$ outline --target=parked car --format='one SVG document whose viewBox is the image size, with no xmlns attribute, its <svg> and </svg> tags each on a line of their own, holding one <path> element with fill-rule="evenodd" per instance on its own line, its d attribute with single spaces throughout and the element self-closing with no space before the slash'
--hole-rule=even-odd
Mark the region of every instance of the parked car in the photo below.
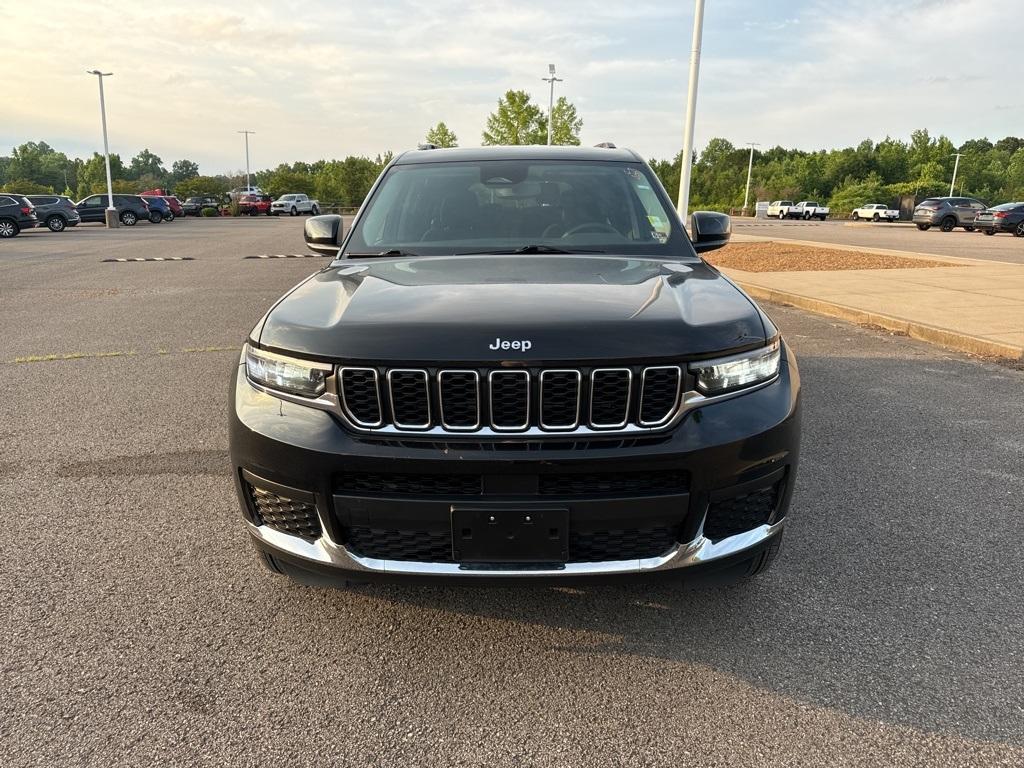
<svg viewBox="0 0 1024 768">
<path fill-rule="evenodd" d="M 175 217 L 167 201 L 162 196 L 142 196 L 149 208 L 149 220 L 153 223 L 159 223 L 163 221 L 173 221 Z"/>
<path fill-rule="evenodd" d="M 318 201 L 309 199 L 306 194 L 284 194 L 271 204 L 271 212 L 275 215 L 286 213 L 293 216 L 305 213 L 310 213 L 313 215 L 318 215 L 320 211 Z"/>
<path fill-rule="evenodd" d="M 24 196 L 7 193 L 0 193 L 0 238 L 8 238 L 16 236 L 21 230 L 37 227 L 39 220 L 32 205 Z"/>
<path fill-rule="evenodd" d="M 188 197 L 182 205 L 184 216 L 200 216 L 203 209 L 210 208 L 219 211 L 220 207 L 220 202 L 216 197 L 202 196 Z"/>
<path fill-rule="evenodd" d="M 182 217 L 184 214 L 182 203 L 176 196 L 168 196 L 164 195 L 163 198 L 170 208 L 175 217 Z"/>
<path fill-rule="evenodd" d="M 34 206 L 39 221 L 53 232 L 60 232 L 70 226 L 76 226 L 81 220 L 74 203 L 70 198 L 60 195 L 26 195 L 26 199 Z"/>
<path fill-rule="evenodd" d="M 140 220 L 149 221 L 150 217 L 149 206 L 143 198 L 137 195 L 114 194 L 113 201 L 120 223 L 126 226 L 133 226 Z M 94 194 L 80 201 L 75 205 L 82 222 L 105 222 L 105 213 L 108 203 L 108 198 L 106 194 Z"/>
<path fill-rule="evenodd" d="M 791 217 L 807 220 L 816 219 L 825 221 L 830 211 L 829 207 L 820 206 L 817 202 L 811 201 L 800 201 L 788 212 Z"/>
<path fill-rule="evenodd" d="M 900 215 L 900 211 L 895 209 L 889 209 L 884 204 L 872 203 L 859 207 L 852 212 L 851 217 L 854 221 L 865 219 L 876 222 L 881 221 L 894 222 L 898 220 Z"/>
<path fill-rule="evenodd" d="M 793 353 L 766 312 L 697 254 L 727 245 L 732 225 L 724 213 L 694 212 L 691 240 L 658 178 L 639 156 L 627 149 L 521 146 L 412 150 L 395 158 L 378 179 L 347 237 L 339 215 L 312 217 L 304 223 L 307 247 L 338 259 L 285 294 L 252 329 L 231 376 L 229 414 L 230 460 L 246 531 L 268 570 L 312 582 L 383 579 L 541 580 L 660 574 L 686 579 L 740 580 L 765 570 L 779 548 L 798 468 L 800 382 Z"/>
<path fill-rule="evenodd" d="M 768 207 L 766 215 L 770 218 L 777 218 L 781 220 L 789 217 L 790 211 L 794 206 L 793 201 L 783 200 L 778 200 L 770 203 Z"/>
<path fill-rule="evenodd" d="M 246 195 L 239 199 L 239 212 L 243 214 L 254 215 L 264 214 L 271 215 L 271 207 L 272 199 L 270 195 Z"/>
<path fill-rule="evenodd" d="M 230 200 L 234 201 L 249 195 L 260 195 L 264 194 L 263 190 L 257 186 L 250 185 L 233 189 L 228 193 Z"/>
<path fill-rule="evenodd" d="M 974 198 L 958 197 L 938 197 L 925 199 L 915 207 L 913 219 L 919 230 L 926 231 L 933 226 L 937 226 L 944 232 L 948 232 L 957 227 L 961 227 L 967 231 L 974 231 L 974 222 L 977 215 L 989 207 L 984 203 Z"/>
<path fill-rule="evenodd" d="M 1024 237 L 1024 202 L 1013 202 L 992 207 L 978 214 L 974 222 L 975 227 L 986 235 L 993 235 L 999 232 L 1007 232 L 1019 237 Z"/>
</svg>

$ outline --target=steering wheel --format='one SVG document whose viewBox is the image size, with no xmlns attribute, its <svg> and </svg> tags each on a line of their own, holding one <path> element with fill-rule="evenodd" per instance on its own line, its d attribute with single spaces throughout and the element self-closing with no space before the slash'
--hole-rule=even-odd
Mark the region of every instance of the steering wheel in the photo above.
<svg viewBox="0 0 1024 768">
<path fill-rule="evenodd" d="M 575 226 L 565 232 L 562 236 L 564 238 L 574 234 L 591 233 L 602 233 L 613 234 L 621 236 L 619 231 L 606 223 L 593 221 L 595 222 L 585 222 Z"/>
</svg>

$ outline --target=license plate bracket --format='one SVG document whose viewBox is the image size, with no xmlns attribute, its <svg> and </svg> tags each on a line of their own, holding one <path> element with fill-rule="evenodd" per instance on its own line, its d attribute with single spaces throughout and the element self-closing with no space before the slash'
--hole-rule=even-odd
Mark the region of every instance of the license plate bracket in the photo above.
<svg viewBox="0 0 1024 768">
<path fill-rule="evenodd" d="M 452 506 L 451 514 L 453 557 L 458 563 L 541 563 L 564 564 L 568 559 L 568 544 L 569 510 L 564 508 L 522 508 L 468 507 Z"/>
</svg>

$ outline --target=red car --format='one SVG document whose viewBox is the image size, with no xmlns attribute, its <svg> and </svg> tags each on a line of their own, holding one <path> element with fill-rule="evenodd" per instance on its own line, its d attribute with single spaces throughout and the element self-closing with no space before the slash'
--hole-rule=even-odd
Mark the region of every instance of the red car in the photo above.
<svg viewBox="0 0 1024 768">
<path fill-rule="evenodd" d="M 165 194 L 165 190 L 157 187 L 156 189 L 148 190 L 138 193 L 142 196 L 146 196 L 161 197 L 168 205 L 175 218 L 185 216 L 181 201 L 175 196 Z"/>
<path fill-rule="evenodd" d="M 244 195 L 239 200 L 239 211 L 242 214 L 257 215 L 261 214 L 271 215 L 271 207 L 272 197 L 268 195 Z"/>
</svg>

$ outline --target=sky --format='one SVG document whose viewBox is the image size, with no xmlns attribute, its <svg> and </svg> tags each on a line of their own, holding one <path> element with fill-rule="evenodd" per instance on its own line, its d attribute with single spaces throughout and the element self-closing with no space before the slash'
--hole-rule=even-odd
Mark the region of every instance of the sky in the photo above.
<svg viewBox="0 0 1024 768">
<path fill-rule="evenodd" d="M 5 77 L 0 109 L 0 155 L 24 141 L 43 140 L 74 157 L 102 149 L 96 78 L 84 73 L 97 67 L 116 74 L 105 82 L 110 148 L 126 161 L 145 146 L 169 164 L 180 157 L 198 162 L 202 173 L 235 172 L 245 167 L 242 128 L 256 131 L 249 144 L 253 170 L 293 161 L 395 152 L 416 146 L 431 125 L 443 119 L 466 147 L 477 145 L 488 114 L 506 89 L 525 89 L 546 108 L 548 63 L 558 66 L 557 92 L 575 104 L 583 120 L 582 143 L 612 141 L 651 158 L 672 157 L 681 148 L 693 17 L 692 0 L 530 0 L 475 2 L 448 0 L 376 0 L 328 2 L 188 2 L 158 3 L 48 2 L 45 13 L 25 0 L 0 0 L 0 18 L 4 18 L 4 61 L 19 74 Z M 1007 24 L 1009 4 L 978 0 L 768 3 L 761 0 L 707 0 L 695 132 L 698 149 L 711 138 L 812 149 L 854 145 L 866 138 L 907 137 L 916 127 L 947 135 L 957 145 L 970 138 L 1024 134 L 1024 92 L 1017 85 L 1024 54 L 1019 41 L 1019 18 Z"/>
</svg>

